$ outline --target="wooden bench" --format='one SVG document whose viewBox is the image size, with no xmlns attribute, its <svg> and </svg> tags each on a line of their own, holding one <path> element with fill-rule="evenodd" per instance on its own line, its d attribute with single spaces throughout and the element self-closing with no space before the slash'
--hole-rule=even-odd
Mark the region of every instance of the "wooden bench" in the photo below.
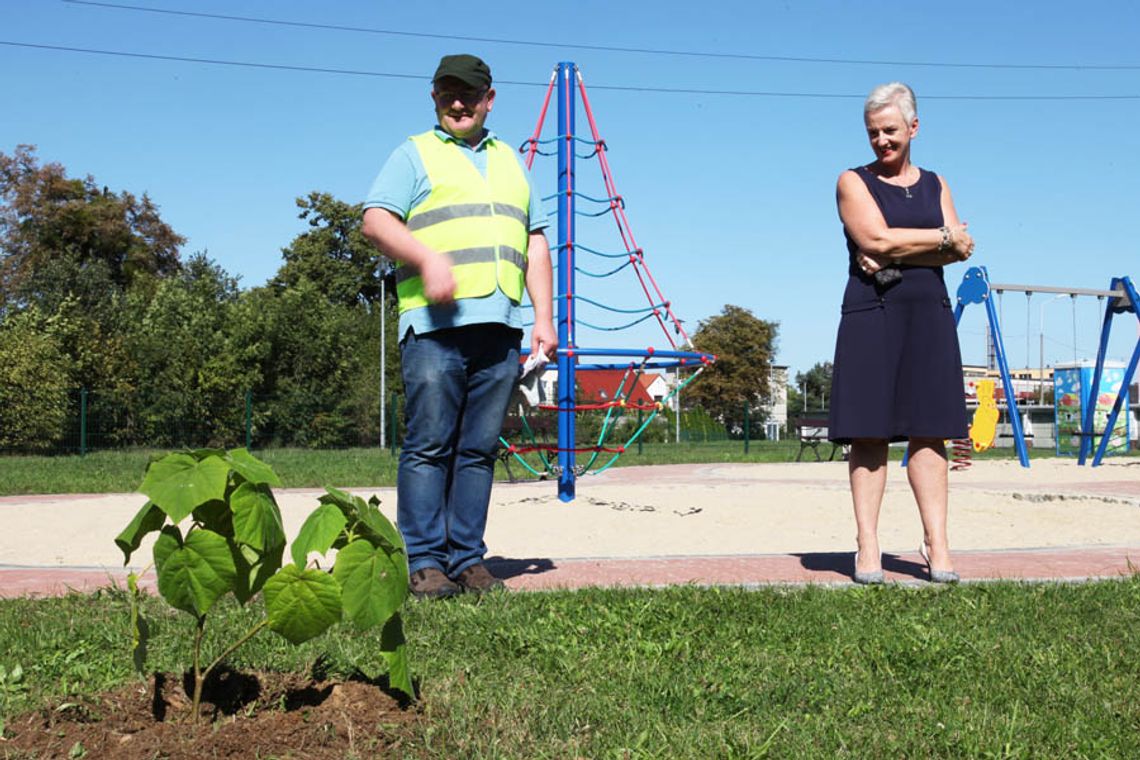
<svg viewBox="0 0 1140 760">
<path fill-rule="evenodd" d="M 795 461 L 800 462 L 806 449 L 810 449 L 815 456 L 816 461 L 823 461 L 818 448 L 820 444 L 828 442 L 828 418 L 820 416 L 821 417 L 801 417 L 796 419 L 793 424 L 793 428 L 796 432 L 800 442 L 800 446 Z M 827 462 L 835 459 L 837 452 L 842 460 L 847 458 L 846 447 L 840 444 L 833 443 Z"/>
</svg>

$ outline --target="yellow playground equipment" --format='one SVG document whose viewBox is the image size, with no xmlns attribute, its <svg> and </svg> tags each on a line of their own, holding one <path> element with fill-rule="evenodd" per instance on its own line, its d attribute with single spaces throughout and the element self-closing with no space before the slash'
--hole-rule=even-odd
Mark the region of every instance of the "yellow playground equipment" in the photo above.
<svg viewBox="0 0 1140 760">
<path fill-rule="evenodd" d="M 999 419 L 999 411 L 994 397 L 995 385 L 994 380 L 982 380 L 977 383 L 976 390 L 978 403 L 969 430 L 969 437 L 976 452 L 985 451 L 993 446 L 996 436 L 997 423 Z"/>
</svg>

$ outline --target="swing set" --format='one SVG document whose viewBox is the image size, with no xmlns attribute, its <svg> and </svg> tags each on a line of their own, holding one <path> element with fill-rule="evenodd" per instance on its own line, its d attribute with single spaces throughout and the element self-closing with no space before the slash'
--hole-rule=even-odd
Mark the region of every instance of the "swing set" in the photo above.
<svg viewBox="0 0 1140 760">
<path fill-rule="evenodd" d="M 1084 465 L 1089 455 L 1093 453 L 1092 466 L 1100 466 L 1121 409 L 1127 409 L 1128 390 L 1140 359 L 1140 338 L 1136 345 L 1103 430 L 1094 430 L 1096 392 L 1104 375 L 1105 358 L 1115 314 L 1132 313 L 1140 322 L 1140 297 L 1129 277 L 1113 277 L 1107 290 L 1017 284 L 991 283 L 985 267 L 970 267 L 958 289 L 954 315 L 957 326 L 965 309 L 969 304 L 981 304 L 985 306 L 992 346 L 1002 382 L 1007 411 L 1019 460 L 1023 467 L 1030 467 L 1028 453 L 1016 395 L 1010 374 L 999 309 L 995 309 L 993 295 L 998 294 L 999 308 L 1002 294 L 1007 291 L 1025 293 L 1027 297 L 1027 359 L 1029 354 L 1028 306 L 1033 294 L 1047 293 L 1070 296 L 1074 303 L 1074 352 L 1076 324 L 1075 299 L 1079 296 L 1094 296 L 1106 302 L 1096 361 L 1091 383 L 1092 392 L 1083 407 L 1080 434 L 1079 464 Z M 980 390 L 978 415 L 983 415 L 996 426 L 996 416 L 990 404 L 984 404 Z M 976 425 L 971 428 L 972 439 L 975 429 L 988 431 L 989 425 Z M 1099 441 L 1093 454 L 1094 442 L 1098 436 Z"/>
</svg>

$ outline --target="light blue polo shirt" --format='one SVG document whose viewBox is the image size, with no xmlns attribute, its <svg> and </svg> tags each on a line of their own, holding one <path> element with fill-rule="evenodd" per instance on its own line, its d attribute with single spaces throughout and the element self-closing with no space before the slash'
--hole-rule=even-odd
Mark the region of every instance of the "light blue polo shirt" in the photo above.
<svg viewBox="0 0 1140 760">
<path fill-rule="evenodd" d="M 410 328 L 418 335 L 438 330 L 483 323 L 500 323 L 522 330 L 523 315 L 520 306 L 515 304 L 500 289 L 484 297 L 459 299 L 451 304 L 436 304 L 409 310 L 399 316 L 399 334 L 402 338 Z M 376 177 L 363 208 L 383 208 L 406 220 L 410 210 L 427 198 L 432 188 L 419 154 L 411 140 L 406 140 L 393 152 Z M 487 169 L 487 144 L 498 137 L 486 130 L 483 139 L 473 147 L 447 134 L 438 125 L 434 128 L 436 136 L 459 146 L 485 178 Z M 529 232 L 538 232 L 549 226 L 548 218 L 528 172 L 519 160 L 530 189 L 530 205 Z"/>
</svg>

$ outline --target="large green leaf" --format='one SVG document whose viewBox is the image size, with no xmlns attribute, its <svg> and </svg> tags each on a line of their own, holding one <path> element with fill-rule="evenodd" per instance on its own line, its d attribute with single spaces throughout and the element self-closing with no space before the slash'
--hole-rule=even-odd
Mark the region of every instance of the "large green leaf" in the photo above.
<svg viewBox="0 0 1140 760">
<path fill-rule="evenodd" d="M 230 470 L 229 465 L 218 456 L 208 456 L 200 461 L 191 454 L 173 452 L 150 464 L 140 490 L 155 503 L 177 524 L 198 506 L 210 501 L 223 499 Z"/>
<path fill-rule="evenodd" d="M 168 526 L 163 528 L 156 541 L 153 551 L 154 561 L 157 569 L 160 573 L 167 560 L 173 552 L 178 550 L 182 547 L 183 541 L 181 531 L 175 526 Z"/>
<path fill-rule="evenodd" d="M 115 543 L 124 552 L 124 566 L 128 563 L 133 552 L 138 549 L 143 538 L 149 533 L 161 529 L 166 519 L 166 514 L 155 504 L 148 500 L 127 526 L 115 539 Z"/>
<path fill-rule="evenodd" d="M 374 494 L 361 513 L 361 523 L 357 527 L 360 533 L 385 549 L 392 559 L 399 572 L 401 587 L 406 595 L 409 580 L 406 547 L 402 536 L 398 530 L 378 508 L 379 500 Z"/>
<path fill-rule="evenodd" d="M 313 569 L 303 569 L 294 564 L 281 568 L 264 586 L 264 595 L 270 628 L 294 644 L 302 643 L 322 633 L 341 619 L 341 588 L 334 578 L 325 572 Z"/>
<path fill-rule="evenodd" d="M 349 544 L 338 552 L 332 575 L 341 586 L 344 611 L 348 618 L 359 628 L 363 630 L 384 622 L 400 607 L 407 595 L 406 575 L 400 571 L 398 564 L 406 562 L 402 553 L 390 554 L 380 547 L 376 547 L 368 539 L 359 539 Z"/>
<path fill-rule="evenodd" d="M 233 534 L 233 515 L 229 504 L 224 500 L 212 500 L 196 507 L 192 513 L 193 519 L 199 526 L 224 536 L 229 536 Z"/>
<path fill-rule="evenodd" d="M 237 448 L 226 451 L 226 459 L 232 469 L 236 472 L 245 480 L 254 484 L 261 484 L 280 487 L 282 483 L 270 466 L 255 457 L 244 448 Z"/>
<path fill-rule="evenodd" d="M 385 544 L 389 550 L 406 551 L 402 537 L 397 529 L 379 510 L 379 499 L 374 495 L 366 502 L 363 498 L 331 487 L 326 487 L 326 494 L 319 498 L 322 504 L 335 504 L 348 519 L 351 528 L 372 538 L 374 543 Z"/>
<path fill-rule="evenodd" d="M 230 548 L 234 561 L 236 573 L 234 588 L 234 594 L 241 604 L 245 603 L 259 592 L 270 577 L 279 570 L 282 564 L 283 552 L 280 547 L 267 553 L 263 554 L 246 545 L 230 542 Z"/>
<path fill-rule="evenodd" d="M 364 505 L 360 512 L 361 523 L 365 526 L 370 534 L 390 551 L 396 551 L 405 552 L 405 546 L 402 536 L 396 528 L 380 510 L 374 505 L 370 503 Z"/>
<path fill-rule="evenodd" d="M 358 497 L 348 493 L 332 487 L 326 487 L 326 494 L 319 497 L 319 501 L 323 504 L 331 504 L 336 505 L 347 519 L 351 522 L 359 519 L 359 509 L 364 505 L 364 501 Z"/>
<path fill-rule="evenodd" d="M 387 661 L 389 668 L 389 683 L 391 687 L 400 690 L 411 699 L 415 699 L 414 687 L 412 682 L 406 649 L 406 641 L 403 633 L 401 616 L 397 611 L 388 621 L 382 630 L 381 641 L 381 653 Z"/>
<path fill-rule="evenodd" d="M 269 487 L 248 482 L 244 482 L 235 489 L 230 497 L 231 508 L 233 513 L 233 532 L 235 540 L 264 553 L 274 550 L 283 550 L 286 540 L 280 511 Z"/>
<path fill-rule="evenodd" d="M 156 543 L 154 553 L 158 574 L 158 588 L 163 597 L 174 607 L 198 616 L 204 615 L 221 596 L 234 588 L 236 570 L 229 544 L 223 536 L 205 529 L 191 529 L 184 540 L 175 526 L 164 528 Z"/>
<path fill-rule="evenodd" d="M 322 504 L 313 511 L 304 522 L 290 548 L 292 559 L 297 566 L 304 567 L 308 554 L 313 551 L 323 554 L 328 551 L 347 524 L 347 520 L 335 504 Z"/>
</svg>

